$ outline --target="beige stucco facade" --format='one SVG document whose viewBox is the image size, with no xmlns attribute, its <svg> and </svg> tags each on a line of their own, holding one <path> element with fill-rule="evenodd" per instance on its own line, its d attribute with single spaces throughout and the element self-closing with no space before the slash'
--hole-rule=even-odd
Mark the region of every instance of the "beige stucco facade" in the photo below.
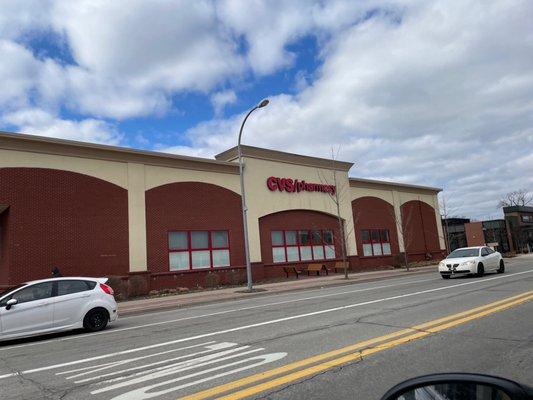
<svg viewBox="0 0 533 400">
<path fill-rule="evenodd" d="M 129 263 L 131 272 L 147 271 L 146 209 L 145 198 L 146 191 L 162 185 L 178 182 L 204 182 L 220 186 L 240 194 L 239 174 L 235 148 L 217 156 L 217 160 L 203 159 L 140 151 L 8 133 L 0 133 L 0 168 L 19 167 L 58 169 L 88 175 L 114 184 L 128 190 Z M 442 250 L 444 245 L 437 195 L 440 189 L 360 179 L 350 179 L 348 173 L 353 164 L 250 147 L 244 147 L 244 178 L 248 208 L 248 226 L 251 262 L 261 262 L 259 219 L 266 215 L 286 210 L 313 210 L 337 216 L 336 197 L 328 193 L 306 191 L 295 193 L 268 190 L 267 181 L 270 176 L 303 180 L 309 183 L 336 185 L 338 195 L 340 216 L 344 220 L 348 256 L 356 256 L 357 250 L 351 201 L 357 198 L 367 196 L 377 197 L 392 204 L 398 216 L 401 205 L 410 200 L 420 200 L 434 208 Z M 400 250 L 404 249 L 400 239 Z"/>
<path fill-rule="evenodd" d="M 386 201 L 394 207 L 394 211 L 397 218 L 401 215 L 401 206 L 405 203 L 414 200 L 425 202 L 435 210 L 435 216 L 439 238 L 439 242 L 441 249 L 445 249 L 444 237 L 442 228 L 438 198 L 438 192 L 442 189 L 436 188 L 431 188 L 414 185 L 407 185 L 395 183 L 352 178 L 350 181 L 351 187 L 350 186 L 351 201 L 366 196 L 376 197 Z M 403 237 L 401 233 L 401 224 L 398 219 L 397 229 L 400 251 L 405 251 L 405 247 L 403 241 Z"/>
<path fill-rule="evenodd" d="M 248 209 L 248 226 L 250 242 L 250 256 L 252 263 L 261 261 L 259 233 L 259 219 L 266 215 L 286 210 L 310 210 L 322 212 L 332 215 L 337 216 L 337 208 L 334 196 L 321 192 L 306 192 L 292 193 L 268 190 L 267 180 L 270 176 L 303 180 L 309 183 L 328 184 L 333 184 L 335 172 L 340 200 L 340 215 L 344 222 L 346 229 L 346 239 L 348 255 L 356 255 L 354 231 L 350 229 L 353 225 L 350 201 L 346 201 L 349 194 L 348 171 L 334 171 L 317 167 L 297 165 L 276 161 L 245 157 L 244 162 L 245 168 L 244 177 Z"/>
</svg>

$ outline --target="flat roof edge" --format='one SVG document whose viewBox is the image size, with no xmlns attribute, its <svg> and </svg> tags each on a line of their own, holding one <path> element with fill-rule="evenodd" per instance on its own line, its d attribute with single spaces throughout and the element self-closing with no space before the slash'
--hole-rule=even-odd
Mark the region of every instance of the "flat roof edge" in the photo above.
<svg viewBox="0 0 533 400">
<path fill-rule="evenodd" d="M 239 173 L 238 165 L 234 163 L 197 157 L 179 155 L 148 150 L 142 150 L 116 146 L 61 139 L 45 137 L 36 135 L 0 131 L 0 149 L 23 151 L 30 151 L 86 158 L 102 159 L 110 161 L 127 162 L 135 162 L 147 164 L 211 171 L 235 174 Z"/>
<path fill-rule="evenodd" d="M 354 165 L 354 163 L 304 155 L 285 152 L 276 150 L 268 149 L 245 145 L 241 145 L 242 156 L 254 158 L 300 165 L 309 166 L 347 171 Z M 219 154 L 215 155 L 215 159 L 227 161 L 237 159 L 238 155 L 237 145 Z"/>
<path fill-rule="evenodd" d="M 444 190 L 441 188 L 426 186 L 411 184 L 395 182 L 387 181 L 376 180 L 363 178 L 359 178 L 349 177 L 350 186 L 357 186 L 356 183 L 364 183 L 369 184 L 390 186 L 407 188 L 412 189 L 416 189 L 434 192 L 439 193 Z"/>
</svg>

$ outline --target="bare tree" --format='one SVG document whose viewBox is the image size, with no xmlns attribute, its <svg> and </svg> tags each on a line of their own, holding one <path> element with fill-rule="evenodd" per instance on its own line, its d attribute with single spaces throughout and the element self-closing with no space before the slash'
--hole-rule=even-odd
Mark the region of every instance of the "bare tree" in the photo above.
<svg viewBox="0 0 533 400">
<path fill-rule="evenodd" d="M 519 190 L 512 191 L 508 193 L 500 200 L 498 204 L 498 208 L 502 207 L 515 206 L 526 206 L 533 203 L 533 193 L 532 193 L 526 189 L 517 189 Z"/>
<path fill-rule="evenodd" d="M 439 207 L 441 219 L 445 220 L 444 221 L 444 237 L 445 241 L 446 249 L 449 254 L 450 250 L 450 237 L 448 223 L 448 218 L 457 218 L 457 212 L 460 207 L 454 207 L 450 206 L 449 202 L 449 198 L 443 193 L 439 198 Z"/>
<path fill-rule="evenodd" d="M 404 251 L 403 256 L 404 265 L 407 271 L 409 271 L 409 263 L 407 251 L 408 247 L 412 244 L 414 238 L 413 235 L 413 229 L 411 229 L 412 220 L 413 220 L 412 210 L 407 211 L 405 214 L 400 206 L 400 213 L 401 214 L 397 215 L 394 208 L 390 209 L 390 216 L 394 221 L 398 232 L 403 242 Z"/>
<path fill-rule="evenodd" d="M 319 170 L 317 170 L 318 176 L 321 182 L 321 183 L 335 186 L 335 191 L 328 196 L 333 202 L 336 208 L 336 215 L 338 223 L 338 229 L 340 234 L 339 238 L 334 240 L 339 244 L 341 252 L 341 257 L 343 262 L 344 278 L 348 279 L 347 243 L 349 235 L 353 232 L 353 226 L 348 228 L 345 225 L 340 210 L 340 205 L 344 199 L 346 199 L 349 194 L 349 185 L 341 185 L 337 175 L 338 175 L 338 171 L 335 167 L 335 162 L 337 159 L 340 148 L 339 146 L 336 155 L 333 148 L 331 150 L 331 170 L 332 174 L 331 178 L 325 175 Z"/>
</svg>

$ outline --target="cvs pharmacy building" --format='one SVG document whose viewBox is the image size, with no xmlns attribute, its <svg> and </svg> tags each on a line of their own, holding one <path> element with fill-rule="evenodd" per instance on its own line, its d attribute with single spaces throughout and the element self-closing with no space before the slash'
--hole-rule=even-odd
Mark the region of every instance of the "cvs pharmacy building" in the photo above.
<svg viewBox="0 0 533 400">
<path fill-rule="evenodd" d="M 53 267 L 58 267 L 63 275 L 116 276 L 125 281 L 134 281 L 141 292 L 156 289 L 242 283 L 246 277 L 241 202 L 236 147 L 219 154 L 213 160 L 37 137 L 3 132 L 0 136 L 0 286 L 11 286 L 27 280 L 48 277 Z M 406 251 L 410 260 L 439 259 L 445 249 L 437 201 L 438 188 L 403 184 L 348 177 L 348 172 L 353 164 L 253 147 L 243 146 L 250 254 L 254 280 L 285 276 L 282 266 L 318 262 L 328 265 L 340 260 L 343 239 L 351 270 L 370 269 L 395 263 L 399 253 Z M 344 227 L 339 228 L 338 214 Z"/>
</svg>

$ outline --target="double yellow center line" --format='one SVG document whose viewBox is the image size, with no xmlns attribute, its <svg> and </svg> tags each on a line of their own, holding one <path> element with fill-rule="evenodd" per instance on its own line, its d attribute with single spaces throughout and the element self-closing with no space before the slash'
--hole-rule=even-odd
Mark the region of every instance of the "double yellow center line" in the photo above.
<svg viewBox="0 0 533 400">
<path fill-rule="evenodd" d="M 448 316 L 378 337 L 363 341 L 335 350 L 314 356 L 224 384 L 181 398 L 188 400 L 197 400 L 210 398 L 229 399 L 241 399 L 313 375 L 334 367 L 358 360 L 364 357 L 429 335 L 491 314 L 523 303 L 533 299 L 533 290 L 521 294 Z"/>
</svg>

